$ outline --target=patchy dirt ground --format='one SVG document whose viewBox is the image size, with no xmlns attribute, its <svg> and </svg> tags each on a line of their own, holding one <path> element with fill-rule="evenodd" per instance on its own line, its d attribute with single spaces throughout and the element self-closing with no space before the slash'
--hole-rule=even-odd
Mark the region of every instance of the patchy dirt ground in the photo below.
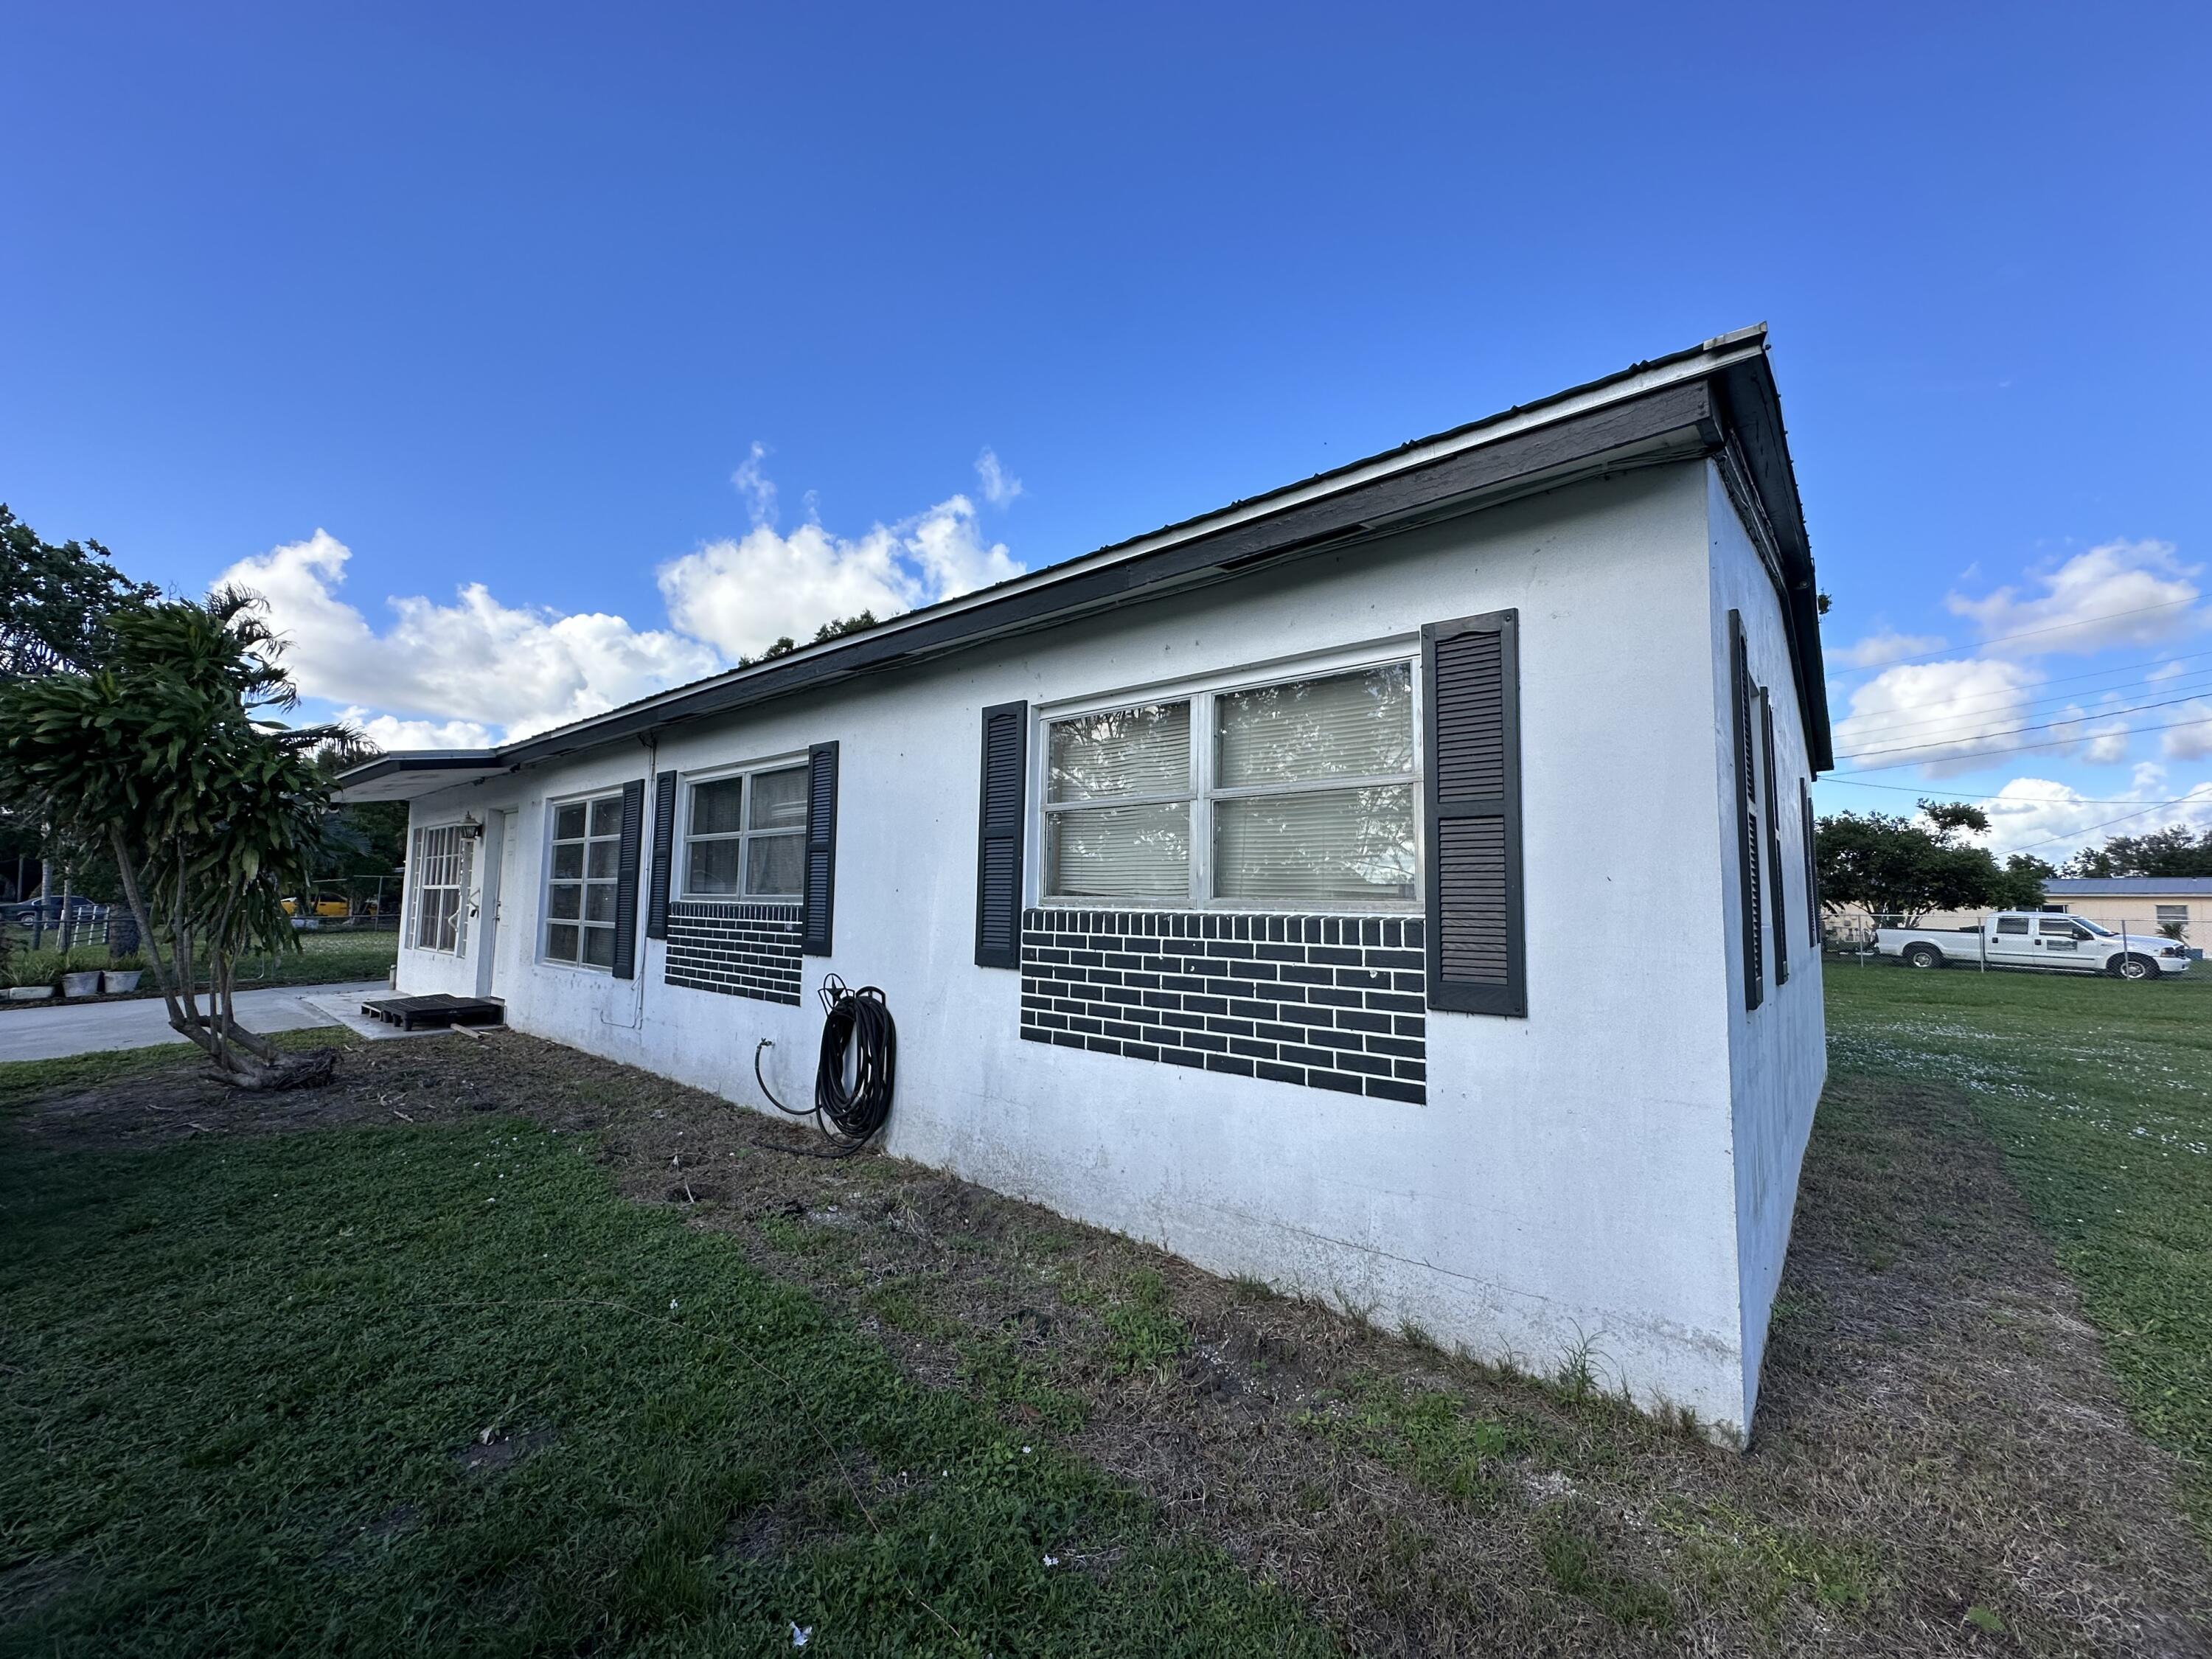
<svg viewBox="0 0 2212 1659">
<path fill-rule="evenodd" d="M 185 1063 L 31 1100 L 9 1130 L 58 1149 L 513 1113 L 562 1133 L 591 1133 L 619 1188 L 639 1202 L 678 1206 L 773 1274 L 804 1285 L 878 1335 L 916 1376 L 981 1394 L 1011 1420 L 1072 1445 L 1301 1597 L 1357 1653 L 2194 1654 L 2212 1651 L 2212 1570 L 2175 1508 L 2171 1462 L 2130 1432 L 2073 1293 L 1954 1093 L 1840 1076 L 1832 1082 L 1810 1154 L 1767 1364 L 1755 1447 L 1737 1455 L 1605 1397 L 1601 1355 L 1586 1373 L 1540 1380 L 1500 1372 L 1075 1224 L 915 1166 L 873 1154 L 839 1164 L 783 1155 L 811 1134 L 665 1080 L 511 1033 L 348 1047 L 333 1087 L 288 1097 L 234 1094 Z"/>
</svg>

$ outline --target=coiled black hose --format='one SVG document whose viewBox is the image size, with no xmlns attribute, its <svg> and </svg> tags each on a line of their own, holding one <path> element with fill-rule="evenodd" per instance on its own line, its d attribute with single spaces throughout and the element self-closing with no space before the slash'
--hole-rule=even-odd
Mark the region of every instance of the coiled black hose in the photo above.
<svg viewBox="0 0 2212 1659">
<path fill-rule="evenodd" d="M 825 1016 L 811 1109 L 793 1109 L 777 1099 L 761 1074 L 761 1054 L 772 1042 L 763 1038 L 757 1046 L 754 1064 L 757 1081 L 770 1103 L 788 1115 L 814 1118 L 831 1146 L 825 1151 L 789 1147 L 775 1148 L 805 1156 L 845 1158 L 860 1151 L 886 1123 L 892 1102 L 896 1043 L 896 1027 L 881 990 L 871 985 L 854 991 L 835 974 L 826 976 L 819 990 Z M 854 1057 L 852 1084 L 845 1083 L 848 1054 Z"/>
</svg>

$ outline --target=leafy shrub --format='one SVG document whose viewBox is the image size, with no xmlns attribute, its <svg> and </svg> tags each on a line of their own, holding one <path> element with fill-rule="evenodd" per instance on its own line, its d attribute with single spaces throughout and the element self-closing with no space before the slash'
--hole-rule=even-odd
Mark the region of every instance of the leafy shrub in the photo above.
<svg viewBox="0 0 2212 1659">
<path fill-rule="evenodd" d="M 13 953 L 8 969 L 8 984 L 13 987 L 33 987 L 52 984 L 64 969 L 64 958 L 59 951 L 50 950 L 30 950 Z"/>
</svg>

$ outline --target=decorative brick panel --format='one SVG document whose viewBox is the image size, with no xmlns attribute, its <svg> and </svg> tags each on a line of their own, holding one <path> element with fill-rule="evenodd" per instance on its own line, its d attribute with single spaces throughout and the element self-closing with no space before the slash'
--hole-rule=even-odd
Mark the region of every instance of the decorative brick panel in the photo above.
<svg viewBox="0 0 2212 1659">
<path fill-rule="evenodd" d="M 1418 1103 L 1425 1101 L 1425 924 L 1421 919 L 1205 913 L 1128 913 L 1030 908 L 1024 912 L 1021 1034 L 1025 1040 Z"/>
<path fill-rule="evenodd" d="M 665 981 L 670 985 L 796 1006 L 801 1001 L 801 920 L 799 905 L 672 900 L 668 904 Z"/>
</svg>

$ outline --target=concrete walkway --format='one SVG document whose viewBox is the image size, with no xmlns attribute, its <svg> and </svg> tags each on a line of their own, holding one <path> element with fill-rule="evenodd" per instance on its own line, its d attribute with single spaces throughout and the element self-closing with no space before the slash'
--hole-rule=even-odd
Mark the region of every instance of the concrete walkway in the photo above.
<svg viewBox="0 0 2212 1659">
<path fill-rule="evenodd" d="M 165 1003 L 159 998 L 88 1003 L 70 1006 L 20 1008 L 0 1012 L 0 1062 L 58 1058 L 86 1053 L 139 1048 L 186 1041 L 169 1026 Z M 249 1030 L 264 1033 L 331 1025 L 335 1010 L 357 1006 L 360 998 L 391 994 L 380 980 L 330 985 L 273 988 L 240 992 L 234 1000 L 238 1019 Z M 331 1005 L 329 1011 L 312 1006 L 310 1000 Z"/>
</svg>

